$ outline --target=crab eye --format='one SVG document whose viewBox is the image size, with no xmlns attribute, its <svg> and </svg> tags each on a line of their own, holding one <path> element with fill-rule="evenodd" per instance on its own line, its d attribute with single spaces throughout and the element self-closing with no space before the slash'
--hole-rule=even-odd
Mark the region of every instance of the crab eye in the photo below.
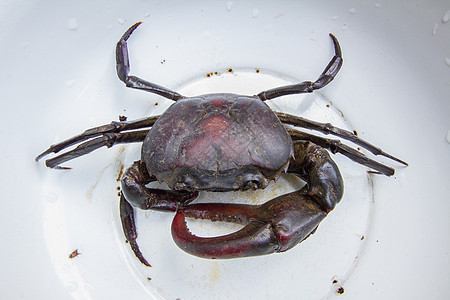
<svg viewBox="0 0 450 300">
<path fill-rule="evenodd" d="M 176 190 L 187 190 L 187 185 L 183 182 L 178 182 L 174 184 L 173 189 Z"/>
<path fill-rule="evenodd" d="M 179 190 L 190 191 L 196 188 L 196 182 L 193 177 L 186 174 L 181 175 L 183 176 L 179 176 L 178 180 L 176 182 L 173 186 L 174 191 L 175 190 Z"/>
<path fill-rule="evenodd" d="M 256 180 L 251 180 L 244 183 L 244 190 L 248 190 L 250 189 L 255 190 L 259 188 L 260 188 L 260 182 Z"/>
<path fill-rule="evenodd" d="M 263 176 L 259 175 L 249 175 L 243 182 L 243 190 L 253 189 L 253 190 L 262 188 L 263 186 Z"/>
<path fill-rule="evenodd" d="M 198 189 L 198 184 L 196 179 L 195 181 L 195 177 L 189 174 L 179 174 L 179 175 L 175 177 L 174 183 L 172 189 L 176 190 L 177 191 L 193 191 Z"/>
</svg>

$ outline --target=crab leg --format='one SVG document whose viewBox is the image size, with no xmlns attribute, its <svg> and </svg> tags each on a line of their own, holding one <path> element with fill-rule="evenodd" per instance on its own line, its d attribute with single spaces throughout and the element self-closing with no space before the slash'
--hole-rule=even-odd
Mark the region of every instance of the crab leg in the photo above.
<svg viewBox="0 0 450 300">
<path fill-rule="evenodd" d="M 64 167 L 58 166 L 65 162 L 73 159 L 87 154 L 91 152 L 104 146 L 111 147 L 116 144 L 140 142 L 144 140 L 149 130 L 142 130 L 140 131 L 129 132 L 123 133 L 104 133 L 103 136 L 92 139 L 79 145 L 74 149 L 57 156 L 51 159 L 46 160 L 45 165 L 50 168 L 63 169 L 70 169 L 70 167 Z"/>
<path fill-rule="evenodd" d="M 119 79 L 125 83 L 127 87 L 144 90 L 153 93 L 157 94 L 169 99 L 174 100 L 178 100 L 184 97 L 178 93 L 177 93 L 166 88 L 153 83 L 148 82 L 139 78 L 139 77 L 129 75 L 130 68 L 128 50 L 127 45 L 127 41 L 133 32 L 142 22 L 137 22 L 128 29 L 123 35 L 117 44 L 116 49 L 116 69 Z"/>
<path fill-rule="evenodd" d="M 385 175 L 390 176 L 394 175 L 395 171 L 394 169 L 390 167 L 371 159 L 367 157 L 362 153 L 344 144 L 338 140 L 329 139 L 317 136 L 303 132 L 293 129 L 287 128 L 288 133 L 290 134 L 293 140 L 307 140 L 312 142 L 320 146 L 329 150 L 334 154 L 339 153 L 345 156 L 358 163 L 371 168 Z"/>
<path fill-rule="evenodd" d="M 143 256 L 136 241 L 137 237 L 137 232 L 135 224 L 134 211 L 133 206 L 145 210 L 152 209 L 162 211 L 169 211 L 173 212 L 185 206 L 190 202 L 197 198 L 198 193 L 180 192 L 176 191 L 148 188 L 145 186 L 151 182 L 157 181 L 155 177 L 150 175 L 145 165 L 142 161 L 137 161 L 130 167 L 125 172 L 121 180 L 122 189 L 120 201 L 120 213 L 123 229 L 127 242 L 129 242 L 133 252 L 140 261 L 147 266 L 151 266 Z"/>
<path fill-rule="evenodd" d="M 130 245 L 133 252 L 140 262 L 149 267 L 151 266 L 144 257 L 136 241 L 137 237 L 137 231 L 135 223 L 134 211 L 132 206 L 127 202 L 122 193 L 120 195 L 120 214 L 121 218 L 122 226 L 126 240 Z"/>
<path fill-rule="evenodd" d="M 309 81 L 305 81 L 298 84 L 291 85 L 279 87 L 262 92 L 257 95 L 263 101 L 275 98 L 286 95 L 292 94 L 309 93 L 313 91 L 324 87 L 333 80 L 339 71 L 342 65 L 343 61 L 341 49 L 339 43 L 337 39 L 334 35 L 330 33 L 330 37 L 332 38 L 335 50 L 335 54 L 334 56 L 317 80 L 313 82 Z"/>
<path fill-rule="evenodd" d="M 407 166 L 409 164 L 385 152 L 378 147 L 375 146 L 358 137 L 355 133 L 342 129 L 335 127 L 330 123 L 322 123 L 314 121 L 301 117 L 278 112 L 276 114 L 282 123 L 318 131 L 325 134 L 329 134 L 337 136 L 343 138 L 363 147 L 375 155 L 381 155 L 398 162 Z"/>
<path fill-rule="evenodd" d="M 289 171 L 298 174 L 304 174 L 307 185 L 301 190 L 277 197 L 261 205 L 224 204 L 220 203 L 196 204 L 190 205 L 178 211 L 172 223 L 172 235 L 175 242 L 181 249 L 195 256 L 206 258 L 217 258 L 221 259 L 253 256 L 285 251 L 295 246 L 313 233 L 319 224 L 341 199 L 343 195 L 343 181 L 338 169 L 326 150 L 312 143 L 303 141 L 296 141 L 294 144 L 295 158 Z M 228 235 L 216 237 L 198 237 L 189 232 L 184 217 L 190 217 L 246 224 L 241 230 Z"/>
<path fill-rule="evenodd" d="M 150 188 L 145 185 L 158 180 L 154 176 L 150 175 L 148 170 L 142 161 L 135 161 L 125 172 L 121 180 L 122 192 L 129 203 L 134 207 L 146 210 L 174 211 L 183 207 L 193 200 L 198 196 L 198 192 L 189 192 Z"/>
<path fill-rule="evenodd" d="M 43 157 L 51 153 L 57 153 L 62 150 L 66 148 L 86 140 L 99 136 L 110 133 L 118 133 L 122 131 L 125 131 L 143 128 L 150 127 L 155 123 L 159 116 L 153 116 L 133 121 L 119 121 L 121 122 L 114 121 L 109 124 L 104 125 L 92 128 L 87 130 L 82 133 L 60 143 L 52 145 L 45 151 L 36 157 L 35 160 L 37 162 Z"/>
</svg>

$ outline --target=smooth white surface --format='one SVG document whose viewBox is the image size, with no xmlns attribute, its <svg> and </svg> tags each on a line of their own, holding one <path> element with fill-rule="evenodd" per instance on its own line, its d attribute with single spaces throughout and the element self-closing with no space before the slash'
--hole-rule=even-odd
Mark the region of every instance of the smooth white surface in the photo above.
<svg viewBox="0 0 450 300">
<path fill-rule="evenodd" d="M 75 2 L 51 1 L 0 1 L 0 20 L 1 57 L 0 96 L 3 106 L 1 137 L 3 148 L 1 155 L 3 207 L 0 219 L 2 231 L 0 297 L 5 299 L 30 298 L 146 298 L 150 296 L 187 299 L 272 298 L 279 296 L 286 298 L 401 299 L 441 299 L 448 295 L 450 269 L 448 232 L 450 145 L 448 138 L 450 108 L 449 95 L 450 22 L 446 22 L 449 8 L 447 1 L 322 1 L 318 3 L 303 3 L 299 1 L 172 1 Z M 147 237 L 141 248 L 154 266 L 151 270 L 137 264 L 123 241 L 118 220 L 116 180 L 120 166 L 138 158 L 139 145 L 101 150 L 69 163 L 75 169 L 61 173 L 33 162 L 34 157 L 49 146 L 93 126 L 104 124 L 125 114 L 130 120 L 163 111 L 171 102 L 155 95 L 125 88 L 115 75 L 114 56 L 115 43 L 128 26 L 139 20 L 145 21 L 129 42 L 133 74 L 171 88 L 201 93 L 208 79 L 219 91 L 258 93 L 263 82 L 251 83 L 268 75 L 267 82 L 315 79 L 330 59 L 333 50 L 327 33 L 333 32 L 341 42 L 345 63 L 336 80 L 318 93 L 318 98 L 291 96 L 271 104 L 277 109 L 306 114 L 316 105 L 330 101 L 334 110 L 343 112 L 345 125 L 357 130 L 360 136 L 410 163 L 408 168 L 399 167 L 394 177 L 373 176 L 373 199 L 363 195 L 358 203 L 358 188 L 370 192 L 371 183 L 353 183 L 366 175 L 364 169 L 336 156 L 346 181 L 346 196 L 310 239 L 285 254 L 231 261 L 208 261 L 189 257 L 172 244 L 169 228 L 171 216 L 148 212 L 140 214 L 139 224 Z M 236 74 L 206 79 L 205 74 L 212 71 L 224 72 L 231 66 Z M 330 252 L 341 234 L 346 239 L 338 252 Z M 349 222 L 361 224 L 352 241 Z M 335 295 L 334 278 L 344 289 L 344 295 Z M 71 260 L 67 257 L 76 248 L 82 254 Z M 162 224 L 159 229 L 146 227 L 151 222 Z M 325 117 L 320 109 L 313 117 Z M 252 71 L 256 68 L 263 70 L 258 76 Z M 304 277 L 315 283 L 309 286 Z"/>
</svg>

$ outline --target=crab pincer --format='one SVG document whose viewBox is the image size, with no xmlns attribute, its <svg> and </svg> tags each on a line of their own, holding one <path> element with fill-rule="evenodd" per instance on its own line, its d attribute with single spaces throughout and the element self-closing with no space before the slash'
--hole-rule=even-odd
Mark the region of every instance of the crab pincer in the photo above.
<svg viewBox="0 0 450 300">
<path fill-rule="evenodd" d="M 318 205 L 304 197 L 298 192 L 285 196 L 278 197 L 262 205 L 257 206 L 234 204 L 195 204 L 187 207 L 176 214 L 172 224 L 172 235 L 175 242 L 182 250 L 195 256 L 212 259 L 216 258 L 221 259 L 255 256 L 285 251 L 291 248 L 310 235 L 326 215 Z M 245 226 L 237 232 L 218 237 L 198 237 L 191 233 L 186 225 L 185 217 L 191 217 L 205 219 L 211 219 L 236 223 L 245 222 Z"/>
<path fill-rule="evenodd" d="M 260 205 L 230 204 L 219 203 L 191 204 L 178 211 L 172 223 L 172 235 L 175 242 L 182 250 L 198 257 L 223 259 L 261 255 L 288 250 L 307 238 L 340 200 L 343 194 L 343 180 L 336 165 L 325 150 L 309 142 L 295 142 L 295 149 L 298 155 L 291 167 L 291 171 L 297 173 L 307 171 L 304 179 L 308 183 L 301 190 L 282 195 Z M 217 237 L 198 237 L 191 233 L 186 224 L 185 217 L 230 222 L 245 225 L 242 229 L 234 233 Z"/>
</svg>

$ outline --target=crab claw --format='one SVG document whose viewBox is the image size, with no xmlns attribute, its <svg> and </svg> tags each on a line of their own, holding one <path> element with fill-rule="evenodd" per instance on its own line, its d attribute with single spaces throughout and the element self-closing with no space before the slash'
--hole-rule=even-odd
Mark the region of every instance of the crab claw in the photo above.
<svg viewBox="0 0 450 300">
<path fill-rule="evenodd" d="M 204 258 L 215 258 L 222 259 L 253 256 L 285 251 L 295 246 L 309 236 L 326 216 L 327 212 L 320 207 L 309 194 L 302 190 L 277 197 L 261 205 L 226 204 L 218 203 L 189 205 L 176 213 L 172 226 L 172 235 L 175 242 L 182 250 L 193 255 Z M 241 230 L 227 235 L 215 237 L 198 237 L 191 233 L 186 224 L 185 217 L 189 217 L 236 223 L 245 225 Z"/>
</svg>

